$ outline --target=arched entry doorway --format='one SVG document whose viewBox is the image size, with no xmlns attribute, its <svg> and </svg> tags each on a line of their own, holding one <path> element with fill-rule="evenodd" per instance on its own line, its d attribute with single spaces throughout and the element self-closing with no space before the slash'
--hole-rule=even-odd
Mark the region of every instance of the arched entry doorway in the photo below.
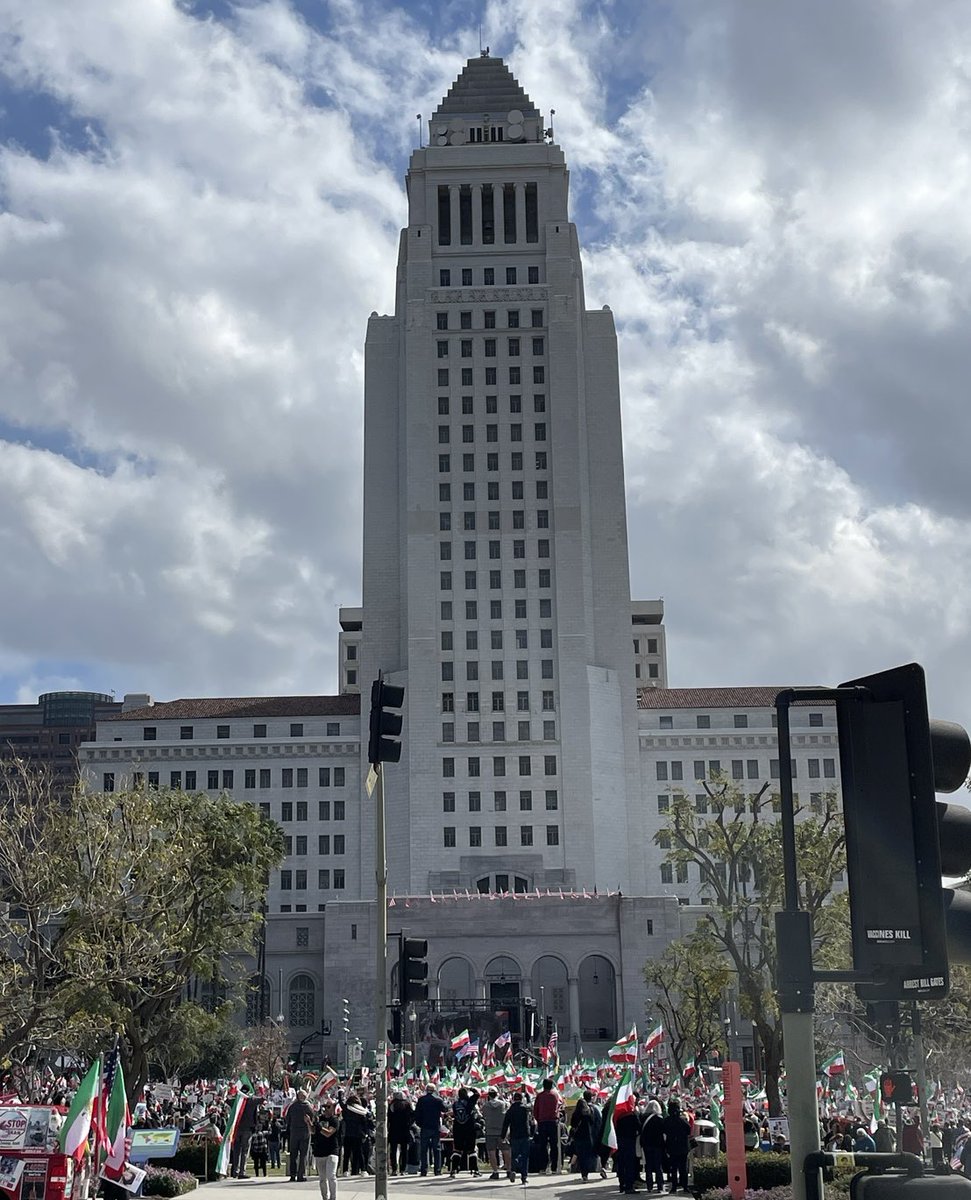
<svg viewBox="0 0 971 1200">
<path fill-rule="evenodd" d="M 561 1045 L 575 1033 L 570 1027 L 568 974 L 566 966 L 559 958 L 548 955 L 537 959 L 532 971 L 532 993 L 537 1002 L 541 1033 L 545 1025 L 557 1029 Z"/>
<path fill-rule="evenodd" d="M 517 1028 L 514 1014 L 518 1015 L 519 1003 L 521 992 L 522 972 L 518 963 L 509 956 L 497 956 L 487 964 L 484 974 L 488 998 L 494 1011 L 509 1013 L 509 1028 L 513 1029 Z"/>
<path fill-rule="evenodd" d="M 438 995 L 440 1000 L 447 1003 L 453 1003 L 458 1000 L 468 1000 L 474 997 L 474 979 L 471 965 L 465 958 L 453 957 L 443 961 L 438 973 Z"/>
<path fill-rule="evenodd" d="M 584 1041 L 616 1039 L 616 984 L 614 966 L 604 956 L 592 955 L 582 961 L 578 974 L 579 984 L 580 1036 Z"/>
</svg>

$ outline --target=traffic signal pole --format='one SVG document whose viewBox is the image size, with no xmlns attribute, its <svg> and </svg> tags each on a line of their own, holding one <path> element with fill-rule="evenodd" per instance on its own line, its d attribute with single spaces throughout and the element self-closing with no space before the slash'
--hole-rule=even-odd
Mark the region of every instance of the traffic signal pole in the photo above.
<svg viewBox="0 0 971 1200">
<path fill-rule="evenodd" d="M 387 868 L 385 806 L 383 765 L 379 763 L 374 767 L 377 777 L 375 791 L 375 871 L 376 884 L 375 1043 L 376 1049 L 375 1130 L 374 1176 L 375 1200 L 385 1200 L 387 1193 L 387 1115 L 388 1111 L 387 1088 Z"/>
</svg>

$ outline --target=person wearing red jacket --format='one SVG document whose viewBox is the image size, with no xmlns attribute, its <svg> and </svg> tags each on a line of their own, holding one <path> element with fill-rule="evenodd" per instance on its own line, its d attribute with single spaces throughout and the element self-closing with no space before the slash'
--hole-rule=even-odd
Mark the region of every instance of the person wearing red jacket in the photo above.
<svg viewBox="0 0 971 1200">
<path fill-rule="evenodd" d="M 559 1155 L 559 1120 L 562 1108 L 560 1098 L 554 1087 L 553 1079 L 543 1080 L 542 1090 L 536 1095 L 533 1106 L 533 1115 L 537 1125 L 537 1141 L 539 1146 L 544 1148 L 548 1164 L 545 1170 L 546 1174 L 559 1173 L 560 1168 Z"/>
</svg>

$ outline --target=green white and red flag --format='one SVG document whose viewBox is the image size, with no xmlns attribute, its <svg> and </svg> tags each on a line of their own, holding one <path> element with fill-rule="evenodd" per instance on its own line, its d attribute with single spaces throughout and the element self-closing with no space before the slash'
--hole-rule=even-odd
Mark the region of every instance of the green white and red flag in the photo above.
<svg viewBox="0 0 971 1200">
<path fill-rule="evenodd" d="M 60 1152 L 72 1157 L 80 1164 L 89 1145 L 94 1103 L 100 1089 L 102 1064 L 100 1055 L 90 1068 L 78 1087 L 59 1135 Z"/>
<path fill-rule="evenodd" d="M 324 1068 L 318 1077 L 312 1091 L 312 1095 L 315 1100 L 318 1100 L 330 1090 L 337 1086 L 339 1082 L 339 1077 L 337 1073 L 330 1068 Z M 401 1062 L 403 1066 L 403 1056 Z"/>
<path fill-rule="evenodd" d="M 645 1054 L 650 1053 L 655 1047 L 659 1045 L 663 1039 L 663 1026 L 659 1024 L 648 1034 L 643 1047 Z"/>
<path fill-rule="evenodd" d="M 635 1024 L 627 1036 L 620 1039 L 608 1053 L 609 1059 L 614 1062 L 633 1063 L 637 1061 L 638 1045 L 638 1036 Z"/>
<path fill-rule="evenodd" d="M 114 1073 L 108 1103 L 105 1123 L 106 1141 L 106 1154 L 103 1170 L 104 1175 L 113 1180 L 120 1179 L 124 1171 L 127 1157 L 127 1134 L 131 1122 L 122 1065 L 119 1057 Z"/>
<path fill-rule="evenodd" d="M 612 1152 L 617 1149 L 617 1141 L 615 1125 L 616 1118 L 633 1111 L 635 1103 L 631 1069 L 627 1068 L 623 1073 L 604 1114 L 602 1144 Z M 634 1038 L 634 1044 L 636 1049 L 636 1032 Z"/>
<path fill-rule="evenodd" d="M 820 1074 L 824 1074 L 830 1077 L 843 1073 L 846 1069 L 844 1054 L 840 1049 L 836 1054 L 824 1061 L 820 1069 Z"/>
<path fill-rule="evenodd" d="M 469 1044 L 471 1040 L 468 1029 L 466 1028 L 454 1037 L 451 1040 L 450 1046 L 452 1051 L 456 1051 Z"/>
<path fill-rule="evenodd" d="M 226 1127 L 216 1160 L 215 1171 L 217 1175 L 228 1176 L 230 1172 L 231 1147 L 247 1098 L 243 1092 L 238 1091 L 233 1099 Z"/>
</svg>

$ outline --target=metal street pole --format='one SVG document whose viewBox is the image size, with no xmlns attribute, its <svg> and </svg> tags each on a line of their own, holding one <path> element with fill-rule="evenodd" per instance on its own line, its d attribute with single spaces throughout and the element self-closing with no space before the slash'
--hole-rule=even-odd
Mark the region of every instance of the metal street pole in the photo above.
<svg viewBox="0 0 971 1200">
<path fill-rule="evenodd" d="M 384 774 L 383 764 L 378 763 L 374 768 L 377 777 L 375 789 L 375 863 L 376 895 L 375 1066 L 376 1074 L 375 1107 L 376 1132 L 375 1141 L 375 1200 L 385 1200 L 387 1193 L 387 907 L 387 869 L 385 817 Z"/>
<path fill-rule="evenodd" d="M 929 1139 L 930 1124 L 927 1103 L 927 1084 L 926 1061 L 922 1037 L 922 1026 L 920 1012 L 916 1001 L 912 1003 L 911 1014 L 914 1056 L 916 1060 L 916 1068 L 919 1104 L 923 1136 L 925 1140 Z"/>
</svg>

